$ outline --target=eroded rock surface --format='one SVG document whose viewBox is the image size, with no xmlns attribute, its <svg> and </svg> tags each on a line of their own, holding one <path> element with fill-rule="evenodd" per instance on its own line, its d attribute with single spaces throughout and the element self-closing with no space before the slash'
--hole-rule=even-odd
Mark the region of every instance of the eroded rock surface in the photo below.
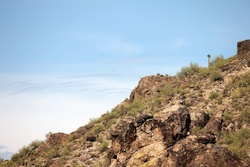
<svg viewBox="0 0 250 167">
<path fill-rule="evenodd" d="M 190 118 L 189 113 L 186 107 L 180 106 L 173 106 L 158 113 L 153 116 L 149 114 L 143 114 L 137 117 L 123 120 L 119 123 L 111 133 L 112 142 L 112 146 L 109 155 L 109 157 L 112 162 L 111 166 L 116 166 L 120 164 L 132 166 L 136 166 L 138 164 L 142 164 L 146 161 L 150 161 L 151 159 L 159 156 L 163 151 L 169 147 L 174 145 L 178 141 L 186 136 L 189 129 L 190 122 Z"/>
<path fill-rule="evenodd" d="M 221 122 L 221 118 L 219 114 L 214 116 L 210 120 L 206 113 L 202 112 L 196 112 L 192 114 L 192 119 L 190 119 L 190 115 L 188 110 L 186 107 L 179 105 L 175 105 L 164 109 L 164 110 L 153 115 L 146 113 L 147 114 L 142 114 L 136 117 L 132 117 L 122 120 L 111 132 L 112 145 L 109 152 L 110 167 L 119 167 L 126 166 L 131 167 L 136 166 L 159 167 L 157 166 L 168 167 L 204 166 L 225 167 L 247 166 L 248 164 L 240 159 L 226 148 L 219 147 L 215 145 L 216 141 L 214 134 L 208 131 L 203 134 L 195 135 L 188 135 L 189 129 L 191 125 L 196 126 L 206 127 L 214 130 L 218 129 Z M 215 123 L 214 127 L 211 125 Z"/>
</svg>

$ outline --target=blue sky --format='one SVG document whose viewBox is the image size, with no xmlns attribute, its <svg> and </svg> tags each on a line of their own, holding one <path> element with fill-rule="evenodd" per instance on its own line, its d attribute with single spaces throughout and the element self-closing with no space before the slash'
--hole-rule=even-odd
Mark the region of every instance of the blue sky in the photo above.
<svg viewBox="0 0 250 167">
<path fill-rule="evenodd" d="M 63 0 L 0 0 L 0 127 L 0 152 L 9 151 L 16 151 L 36 139 L 44 139 L 44 135 L 50 131 L 68 133 L 87 123 L 91 117 L 97 117 L 104 113 L 129 96 L 130 92 L 137 84 L 141 77 L 159 73 L 173 75 L 183 66 L 187 66 L 192 62 L 198 63 L 202 66 L 206 66 L 207 60 L 206 54 L 210 54 L 214 57 L 222 54 L 226 58 L 236 54 L 236 42 L 250 38 L 250 28 L 249 11 L 250 1 L 246 0 L 237 1 L 233 0 L 176 1 L 160 0 L 73 0 L 69 1 Z"/>
</svg>

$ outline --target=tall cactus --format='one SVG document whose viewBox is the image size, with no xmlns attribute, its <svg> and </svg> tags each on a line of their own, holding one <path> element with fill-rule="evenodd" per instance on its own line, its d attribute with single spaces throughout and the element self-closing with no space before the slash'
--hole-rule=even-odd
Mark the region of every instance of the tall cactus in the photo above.
<svg viewBox="0 0 250 167">
<path fill-rule="evenodd" d="M 209 54 L 207 55 L 208 59 L 208 67 L 210 67 L 211 63 L 210 61 L 211 55 Z"/>
</svg>

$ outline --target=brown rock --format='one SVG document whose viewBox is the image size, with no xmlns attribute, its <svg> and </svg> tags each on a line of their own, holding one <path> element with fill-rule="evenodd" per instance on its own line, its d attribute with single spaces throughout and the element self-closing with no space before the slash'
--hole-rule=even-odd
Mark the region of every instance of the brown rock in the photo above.
<svg viewBox="0 0 250 167">
<path fill-rule="evenodd" d="M 123 120 L 111 131 L 112 146 L 109 153 L 109 157 L 112 163 L 111 167 L 120 164 L 127 166 L 136 166 L 139 164 L 145 163 L 147 161 L 151 161 L 164 150 L 170 146 L 174 145 L 177 141 L 185 137 L 188 131 L 190 122 L 190 118 L 189 113 L 186 107 L 178 106 L 173 106 L 154 115 L 154 118 L 149 114 L 144 114 L 138 117 Z"/>
<path fill-rule="evenodd" d="M 166 150 L 166 151 L 158 160 L 158 162 L 160 162 L 159 166 L 182 167 L 191 167 L 195 166 L 199 167 L 203 166 L 224 167 L 233 167 L 244 166 L 244 164 L 236 155 L 232 154 L 229 150 L 225 148 L 219 147 L 209 142 L 208 143 L 204 144 L 203 142 L 199 142 L 200 138 L 196 136 L 188 136 L 188 137 L 178 142 L 172 147 Z M 203 136 L 205 140 L 207 137 L 207 141 L 210 141 L 211 135 Z"/>
<path fill-rule="evenodd" d="M 209 119 L 210 119 L 209 114 L 205 113 L 204 111 L 198 110 L 199 111 L 195 111 L 190 114 L 191 122 L 191 127 L 193 127 L 197 126 L 202 128 L 208 123 Z"/>
<path fill-rule="evenodd" d="M 204 128 L 206 130 L 204 131 L 211 132 L 215 132 L 221 130 L 222 124 L 222 115 L 223 114 L 219 113 L 215 115 L 209 120 L 209 121 Z"/>
<path fill-rule="evenodd" d="M 250 40 L 244 40 L 246 41 L 241 41 L 237 43 L 237 54 L 242 54 L 240 55 L 248 53 L 250 50 Z"/>
<path fill-rule="evenodd" d="M 149 76 L 142 78 L 139 82 L 138 86 L 131 92 L 129 101 L 131 102 L 137 99 L 144 98 L 153 95 L 157 93 L 159 93 L 160 89 L 165 86 L 166 82 L 167 84 L 171 78 L 172 77 L 161 75 L 157 74 L 159 75 L 153 76 Z"/>
</svg>

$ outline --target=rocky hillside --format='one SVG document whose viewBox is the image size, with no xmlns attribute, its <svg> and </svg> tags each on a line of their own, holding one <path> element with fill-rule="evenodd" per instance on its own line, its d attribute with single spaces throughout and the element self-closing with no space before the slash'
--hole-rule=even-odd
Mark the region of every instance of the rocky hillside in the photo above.
<svg viewBox="0 0 250 167">
<path fill-rule="evenodd" d="M 46 135 L 47 139 L 44 141 L 34 141 L 29 145 L 22 148 L 18 153 L 14 155 L 10 161 L 0 162 L 0 167 L 22 166 L 35 167 L 49 166 L 54 167 L 64 166 L 66 167 L 105 166 L 119 167 L 126 166 L 150 166 L 154 167 L 161 166 L 177 167 L 192 166 L 218 166 L 223 167 L 250 166 L 250 41 L 238 42 L 238 48 L 237 55 L 225 59 L 221 56 L 215 58 L 209 63 L 209 67 L 200 67 L 198 64 L 192 63 L 188 66 L 182 68 L 176 76 L 170 76 L 157 74 L 156 76 L 148 76 L 141 79 L 138 85 L 131 93 L 130 97 L 118 105 L 111 111 L 104 114 L 98 118 L 93 119 L 86 125 L 69 134 L 59 133 L 50 133 Z"/>
</svg>

